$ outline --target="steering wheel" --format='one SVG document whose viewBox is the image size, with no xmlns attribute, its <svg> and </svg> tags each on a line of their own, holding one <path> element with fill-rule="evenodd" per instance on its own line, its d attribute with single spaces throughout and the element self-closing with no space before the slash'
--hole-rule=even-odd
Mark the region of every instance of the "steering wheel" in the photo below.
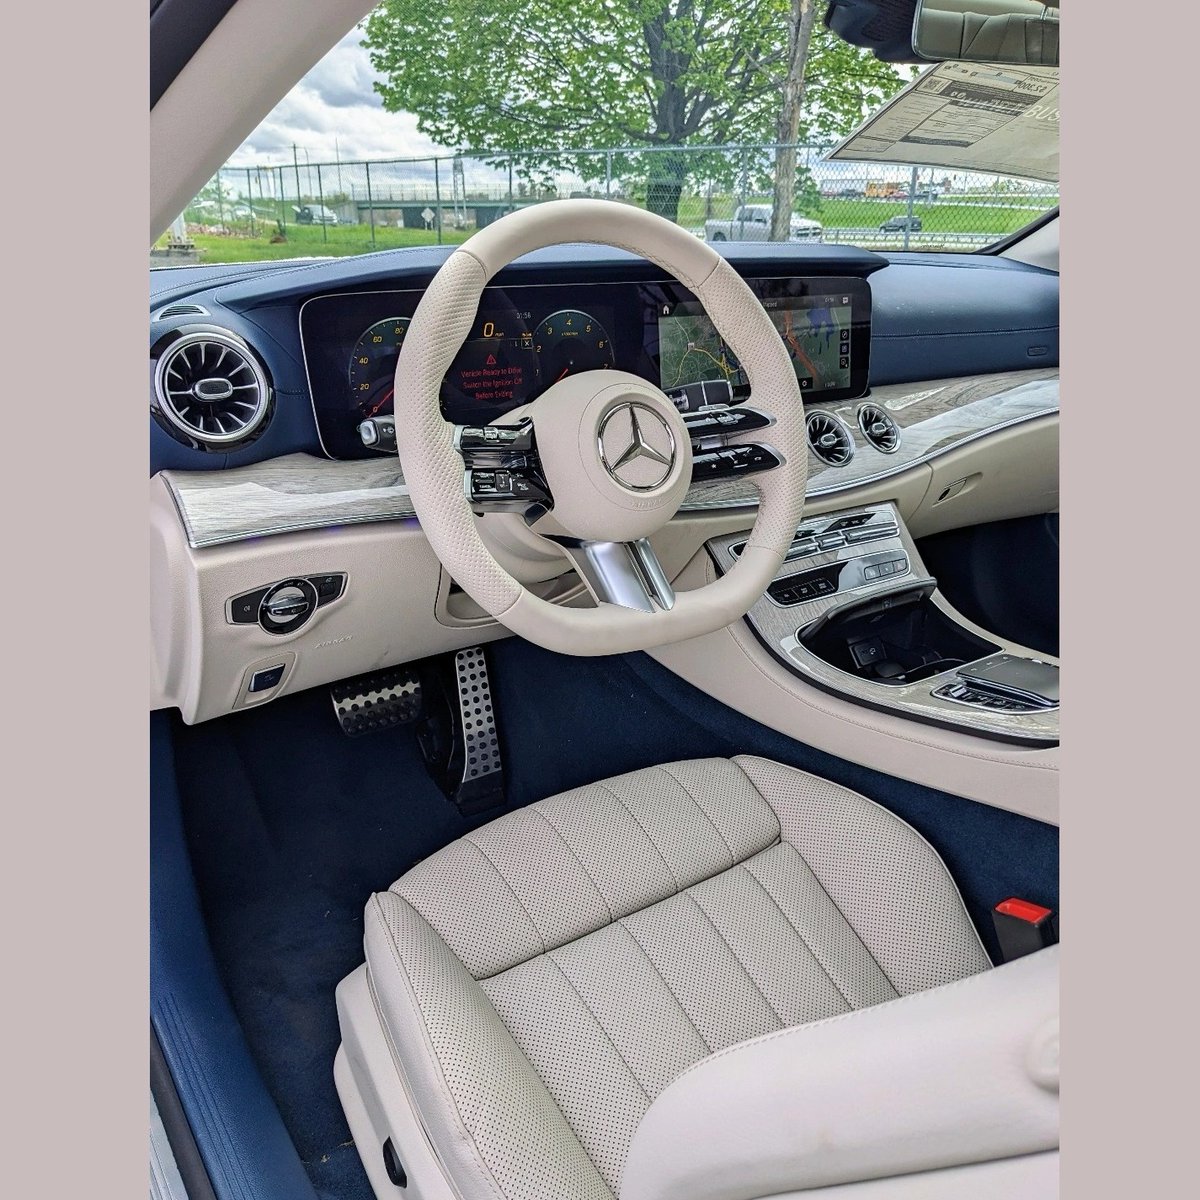
<svg viewBox="0 0 1200 1200">
<path fill-rule="evenodd" d="M 662 217 L 616 201 L 573 199 L 545 203 L 509 214 L 473 235 L 446 260 L 421 299 L 402 345 L 396 372 L 396 439 L 403 473 L 420 526 L 446 570 L 482 608 L 516 634 L 553 651 L 596 656 L 644 649 L 713 632 L 745 614 L 774 579 L 802 515 L 808 473 L 802 400 L 794 370 L 780 333 L 747 284 L 709 245 Z M 442 419 L 439 396 L 442 381 L 472 328 L 484 287 L 509 262 L 536 249 L 571 241 L 621 247 L 655 263 L 690 288 L 742 366 L 752 391 L 748 405 L 734 404 L 728 387 L 721 403 L 683 414 L 663 391 L 635 375 L 606 368 L 563 378 L 501 425 L 456 427 Z M 734 567 L 715 582 L 676 595 L 648 539 L 675 515 L 692 482 L 693 467 L 715 481 L 751 476 L 760 494 L 757 518 Z M 515 512 L 564 551 L 598 602 L 593 608 L 568 607 L 543 600 L 510 574 L 489 550 L 476 523 L 494 512 Z"/>
</svg>

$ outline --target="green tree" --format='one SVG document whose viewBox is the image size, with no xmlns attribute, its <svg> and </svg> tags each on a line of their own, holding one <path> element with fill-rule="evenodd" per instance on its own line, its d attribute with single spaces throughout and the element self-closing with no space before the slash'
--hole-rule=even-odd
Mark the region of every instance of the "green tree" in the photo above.
<svg viewBox="0 0 1200 1200">
<path fill-rule="evenodd" d="M 536 161 L 543 168 L 567 165 L 592 180 L 604 173 L 603 156 L 570 156 L 581 147 L 627 146 L 654 149 L 640 165 L 622 159 L 613 167 L 627 177 L 643 166 L 647 207 L 675 219 L 683 183 L 697 161 L 672 147 L 773 141 L 781 128 L 799 138 L 847 133 L 879 99 L 897 90 L 902 81 L 897 69 L 829 35 L 821 23 L 826 0 L 814 0 L 799 90 L 785 124 L 780 123 L 786 81 L 796 78 L 796 31 L 789 33 L 795 0 L 441 0 L 386 0 L 366 20 L 364 43 L 381 78 L 375 85 L 387 110 L 414 113 L 421 131 L 440 143 L 466 151 L 548 151 Z"/>
</svg>

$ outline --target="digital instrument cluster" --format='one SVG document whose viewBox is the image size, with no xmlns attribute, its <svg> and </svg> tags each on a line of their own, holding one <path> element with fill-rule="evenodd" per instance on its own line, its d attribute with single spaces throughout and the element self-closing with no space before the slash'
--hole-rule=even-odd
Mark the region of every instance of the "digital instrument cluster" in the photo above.
<svg viewBox="0 0 1200 1200">
<path fill-rule="evenodd" d="M 445 381 L 444 403 L 470 410 L 511 407 L 527 402 L 553 383 L 577 372 L 614 367 L 615 359 L 611 337 L 600 316 L 570 307 L 551 313 L 536 322 L 529 311 L 482 308 Z M 411 318 L 402 315 L 374 322 L 357 339 L 351 351 L 348 368 L 348 383 L 361 419 L 392 413 L 396 365 Z"/>
<path fill-rule="evenodd" d="M 441 403 L 446 420 L 461 424 L 484 425 L 531 401 L 563 378 L 580 372 L 619 368 L 660 386 L 684 408 L 698 383 L 724 381 L 736 402 L 751 391 L 739 363 L 690 291 L 674 281 L 487 287 L 469 333 L 442 382 Z M 397 363 L 421 294 L 420 290 L 323 295 L 306 301 L 300 312 L 301 337 L 319 433 L 326 452 L 337 458 L 362 457 L 376 452 L 364 446 L 357 430 L 362 422 L 396 412 Z M 870 292 L 865 279 L 832 277 L 748 279 L 775 324 L 793 361 L 804 399 L 848 399 L 866 392 L 869 353 Z"/>
</svg>

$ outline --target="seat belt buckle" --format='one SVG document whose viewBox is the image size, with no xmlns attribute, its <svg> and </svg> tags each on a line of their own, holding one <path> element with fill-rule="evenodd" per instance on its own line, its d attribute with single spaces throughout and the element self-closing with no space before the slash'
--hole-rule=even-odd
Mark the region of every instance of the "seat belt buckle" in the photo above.
<svg viewBox="0 0 1200 1200">
<path fill-rule="evenodd" d="M 1009 962 L 1057 943 L 1059 939 L 1056 914 L 1051 909 L 1016 897 L 1010 897 L 997 904 L 992 912 L 995 930 L 1004 962 Z"/>
</svg>

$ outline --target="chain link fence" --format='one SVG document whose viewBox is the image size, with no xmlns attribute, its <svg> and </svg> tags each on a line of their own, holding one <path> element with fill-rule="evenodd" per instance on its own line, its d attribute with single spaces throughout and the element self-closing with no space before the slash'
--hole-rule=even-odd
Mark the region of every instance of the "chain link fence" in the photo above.
<svg viewBox="0 0 1200 1200">
<path fill-rule="evenodd" d="M 979 248 L 1018 230 L 1058 203 L 1056 186 L 979 173 L 879 164 L 825 161 L 826 146 L 737 145 L 479 153 L 363 162 L 309 163 L 298 148 L 289 164 L 225 166 L 188 207 L 171 240 L 176 249 L 194 248 L 202 262 L 223 262 L 275 257 L 344 255 L 403 246 L 456 243 L 510 211 L 553 199 L 582 196 L 607 198 L 654 209 L 708 241 L 769 241 L 776 157 L 783 149 L 794 152 L 796 167 L 790 240 L 850 244 L 866 248 L 959 251 Z"/>
</svg>

